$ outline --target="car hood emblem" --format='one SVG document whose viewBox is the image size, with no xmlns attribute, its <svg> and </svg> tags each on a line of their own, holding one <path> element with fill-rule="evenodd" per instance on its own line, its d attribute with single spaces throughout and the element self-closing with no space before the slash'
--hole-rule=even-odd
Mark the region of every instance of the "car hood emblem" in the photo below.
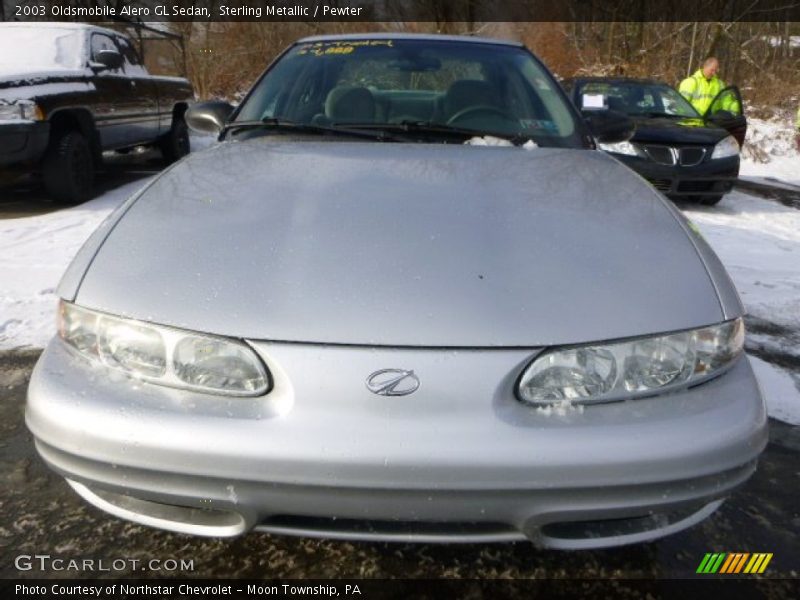
<svg viewBox="0 0 800 600">
<path fill-rule="evenodd" d="M 388 396 L 401 396 L 408 395 L 416 391 L 420 387 L 420 382 L 413 370 L 395 369 L 382 369 L 371 374 L 366 381 L 366 385 L 369 390 L 377 395 Z"/>
</svg>

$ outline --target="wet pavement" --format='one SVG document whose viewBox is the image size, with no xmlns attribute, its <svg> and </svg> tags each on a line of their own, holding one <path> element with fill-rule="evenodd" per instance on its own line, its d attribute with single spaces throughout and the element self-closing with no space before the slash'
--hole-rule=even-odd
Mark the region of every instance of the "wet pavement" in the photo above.
<svg viewBox="0 0 800 600">
<path fill-rule="evenodd" d="M 104 154 L 104 162 L 102 168 L 95 174 L 95 198 L 127 183 L 152 176 L 164 168 L 164 162 L 156 150 L 144 148 L 137 148 L 126 154 L 121 154 L 109 152 Z M 40 180 L 34 176 L 27 176 L 10 183 L 0 184 L 0 219 L 20 218 L 50 213 L 65 208 L 65 206 L 52 201 L 48 196 Z"/>
<path fill-rule="evenodd" d="M 198 538 L 155 530 L 113 518 L 86 504 L 38 458 L 23 420 L 25 389 L 39 351 L 0 351 L 0 578 L 68 577 L 72 578 L 189 576 L 194 577 L 321 578 L 633 578 L 692 578 L 705 552 L 769 552 L 775 554 L 763 578 L 787 578 L 770 586 L 763 598 L 796 598 L 800 556 L 800 504 L 797 500 L 800 478 L 800 428 L 771 421 L 770 443 L 753 478 L 730 498 L 716 514 L 694 528 L 653 543 L 600 551 L 566 552 L 539 550 L 527 543 L 442 545 L 352 542 L 309 539 L 254 533 L 230 540 Z M 137 567 L 104 572 L 16 570 L 15 557 L 47 553 L 54 557 L 103 560 L 109 565 L 114 559 L 138 560 Z M 152 560 L 192 560 L 193 569 L 169 573 L 138 567 Z"/>
<path fill-rule="evenodd" d="M 768 199 L 777 201 L 786 206 L 800 209 L 800 186 L 794 185 L 771 178 L 764 178 L 761 180 L 746 179 L 738 180 L 735 187 L 742 191 Z"/>
</svg>

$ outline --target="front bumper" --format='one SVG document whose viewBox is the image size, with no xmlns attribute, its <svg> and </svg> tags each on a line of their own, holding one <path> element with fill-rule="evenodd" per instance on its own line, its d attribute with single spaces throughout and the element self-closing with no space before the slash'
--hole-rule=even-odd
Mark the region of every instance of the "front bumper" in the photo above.
<svg viewBox="0 0 800 600">
<path fill-rule="evenodd" d="M 706 160 L 695 166 L 663 165 L 640 157 L 616 154 L 611 155 L 636 172 L 648 181 L 654 187 L 669 197 L 678 199 L 690 196 L 721 195 L 731 191 L 737 179 L 740 165 L 740 160 L 738 156 L 712 160 Z"/>
<path fill-rule="evenodd" d="M 14 167 L 20 169 L 28 165 L 36 164 L 43 156 L 48 144 L 50 125 L 46 122 L 21 121 L 20 123 L 8 122 L 0 124 L 0 168 L 5 170 Z"/>
<path fill-rule="evenodd" d="M 601 547 L 648 540 L 688 527 L 712 512 L 723 498 L 748 478 L 767 439 L 765 407 L 746 358 L 721 377 L 680 393 L 629 402 L 587 406 L 584 410 L 550 414 L 518 404 L 513 395 L 514 381 L 536 350 L 461 350 L 386 349 L 254 343 L 274 374 L 275 388 L 265 397 L 247 400 L 207 396 L 138 383 L 90 366 L 54 339 L 38 363 L 30 384 L 26 420 L 42 457 L 92 503 L 116 515 L 163 528 L 203 535 L 235 535 L 251 529 L 316 536 L 413 541 L 495 541 L 528 538 L 543 546 L 566 548 Z M 414 369 L 422 381 L 418 392 L 393 399 L 370 394 L 363 382 L 368 374 L 387 365 Z"/>
</svg>

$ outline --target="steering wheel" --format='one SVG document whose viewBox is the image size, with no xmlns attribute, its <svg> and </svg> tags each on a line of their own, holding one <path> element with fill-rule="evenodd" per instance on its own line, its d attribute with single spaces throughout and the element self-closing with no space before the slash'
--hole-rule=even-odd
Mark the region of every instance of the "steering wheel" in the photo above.
<svg viewBox="0 0 800 600">
<path fill-rule="evenodd" d="M 488 105 L 473 105 L 465 108 L 457 112 L 447 120 L 447 125 L 452 125 L 462 120 L 472 119 L 484 117 L 499 117 L 506 121 L 514 121 L 514 119 L 506 112 L 496 107 Z"/>
</svg>

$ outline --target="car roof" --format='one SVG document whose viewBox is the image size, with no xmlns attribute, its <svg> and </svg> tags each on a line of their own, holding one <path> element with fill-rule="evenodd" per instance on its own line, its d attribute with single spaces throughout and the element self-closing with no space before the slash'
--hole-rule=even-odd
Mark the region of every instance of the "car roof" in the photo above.
<svg viewBox="0 0 800 600">
<path fill-rule="evenodd" d="M 415 40 L 438 41 L 445 41 L 501 45 L 516 47 L 521 47 L 525 46 L 521 42 L 484 37 L 459 35 L 396 33 L 355 33 L 351 34 L 323 35 L 306 37 L 296 41 L 298 43 L 338 41 L 357 40 Z"/>
</svg>

